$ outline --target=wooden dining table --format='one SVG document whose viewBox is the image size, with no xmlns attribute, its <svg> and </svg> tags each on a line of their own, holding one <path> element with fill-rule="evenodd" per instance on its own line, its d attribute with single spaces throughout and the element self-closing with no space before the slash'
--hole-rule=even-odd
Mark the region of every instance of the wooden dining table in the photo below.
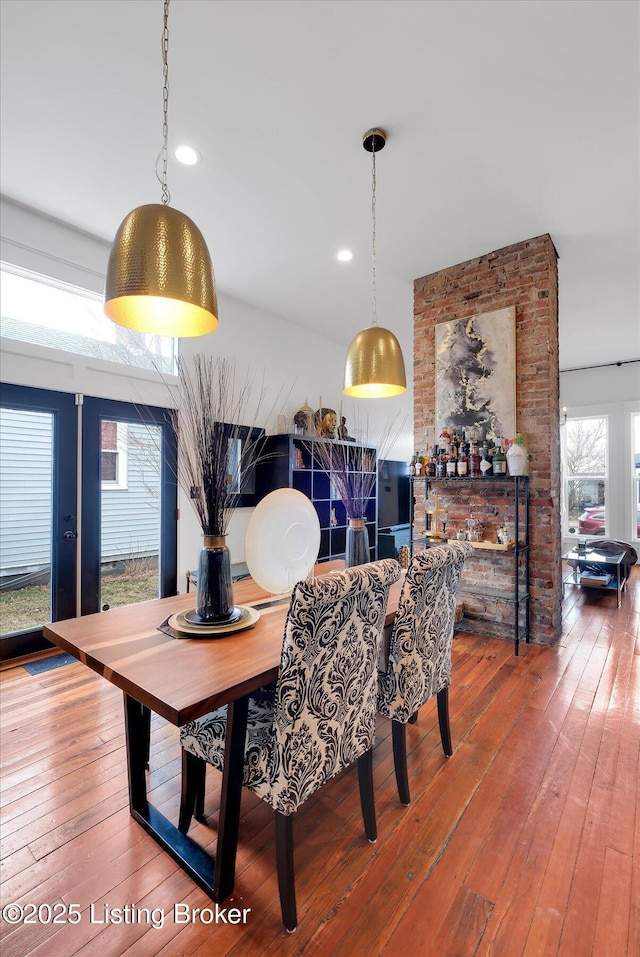
<svg viewBox="0 0 640 957">
<path fill-rule="evenodd" d="M 130 814 L 216 902 L 222 902 L 233 892 L 240 812 L 249 695 L 277 678 L 290 595 L 273 596 L 260 588 L 251 578 L 234 584 L 234 600 L 237 605 L 251 605 L 261 613 L 254 627 L 220 638 L 176 637 L 159 629 L 169 617 L 194 607 L 193 593 L 124 606 L 95 614 L 48 624 L 44 628 L 45 637 L 121 689 L 124 694 L 126 752 Z M 227 708 L 227 729 L 215 858 L 158 811 L 148 800 L 146 774 L 149 759 L 151 711 L 178 727 L 225 704 Z M 402 581 L 391 587 L 385 624 L 393 622 Z M 341 561 L 316 566 L 316 574 L 329 574 L 343 566 Z"/>
</svg>

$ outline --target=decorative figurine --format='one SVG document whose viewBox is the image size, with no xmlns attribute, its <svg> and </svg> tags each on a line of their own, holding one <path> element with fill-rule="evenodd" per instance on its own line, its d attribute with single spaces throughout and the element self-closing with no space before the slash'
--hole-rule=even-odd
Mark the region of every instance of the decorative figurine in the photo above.
<svg viewBox="0 0 640 957">
<path fill-rule="evenodd" d="M 340 440 L 344 441 L 351 442 L 355 441 L 355 438 L 349 435 L 346 425 L 346 417 L 342 416 L 340 424 L 337 429 L 337 436 Z"/>
<path fill-rule="evenodd" d="M 337 416 L 335 410 L 327 407 L 322 407 L 316 411 L 314 419 L 317 435 L 324 438 L 335 438 L 337 422 Z"/>
<path fill-rule="evenodd" d="M 302 434 L 305 436 L 311 436 L 315 435 L 314 416 L 314 410 L 309 406 L 307 398 L 305 398 L 305 405 L 294 415 L 294 424 L 297 428 L 302 429 Z"/>
</svg>

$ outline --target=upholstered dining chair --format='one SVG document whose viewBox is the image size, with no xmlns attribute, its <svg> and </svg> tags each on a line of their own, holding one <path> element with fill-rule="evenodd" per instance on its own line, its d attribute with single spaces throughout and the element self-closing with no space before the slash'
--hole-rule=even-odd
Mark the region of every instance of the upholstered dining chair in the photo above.
<svg viewBox="0 0 640 957">
<path fill-rule="evenodd" d="M 407 766 L 406 724 L 415 722 L 419 708 L 433 695 L 437 695 L 437 706 L 442 746 L 447 758 L 453 754 L 449 716 L 448 692 L 451 676 L 452 648 L 456 600 L 463 565 L 472 548 L 468 543 L 451 542 L 418 552 L 409 564 L 390 638 L 386 669 L 378 674 L 378 711 L 392 720 L 392 739 L 395 773 L 400 801 L 407 806 L 410 802 Z"/>
<path fill-rule="evenodd" d="M 377 838 L 373 790 L 372 753 L 375 733 L 377 663 L 390 585 L 400 577 L 400 565 L 394 560 L 382 560 L 295 585 L 284 631 L 280 671 L 273 693 L 250 698 L 243 784 L 274 808 L 276 859 L 283 923 L 290 932 L 297 926 L 293 852 L 293 814 L 318 788 L 357 759 L 360 794 L 366 837 L 373 843 Z M 204 761 L 223 770 L 226 723 L 226 707 L 183 725 L 180 736 L 183 753 L 183 795 L 179 828 L 186 833 L 194 810 L 204 779 Z M 194 775 L 195 786 L 188 782 Z"/>
</svg>

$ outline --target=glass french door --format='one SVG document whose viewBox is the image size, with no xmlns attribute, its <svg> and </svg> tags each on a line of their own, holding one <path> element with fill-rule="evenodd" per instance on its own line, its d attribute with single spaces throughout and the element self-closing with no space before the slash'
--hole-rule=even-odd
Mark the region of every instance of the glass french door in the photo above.
<svg viewBox="0 0 640 957">
<path fill-rule="evenodd" d="M 2 386 L 0 397 L 0 659 L 26 654 L 43 647 L 42 627 L 45 622 L 74 616 L 76 612 L 76 543 L 77 535 L 76 502 L 77 422 L 74 395 L 7 384 Z"/>
<path fill-rule="evenodd" d="M 0 659 L 25 655 L 49 646 L 41 634 L 44 623 L 177 593 L 177 486 L 175 474 L 175 436 L 166 410 L 98 399 L 76 395 L 3 384 L 0 396 Z"/>
<path fill-rule="evenodd" d="M 83 463 L 82 470 L 82 585 L 81 608 L 84 614 L 173 594 L 176 590 L 176 525 L 177 487 L 175 475 L 175 436 L 166 412 L 162 409 L 136 406 L 121 402 L 85 397 L 82 408 Z"/>
</svg>

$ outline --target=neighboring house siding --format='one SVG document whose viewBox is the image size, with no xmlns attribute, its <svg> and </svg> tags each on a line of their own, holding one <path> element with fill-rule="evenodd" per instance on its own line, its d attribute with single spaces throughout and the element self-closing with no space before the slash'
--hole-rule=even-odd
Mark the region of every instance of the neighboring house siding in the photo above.
<svg viewBox="0 0 640 957">
<path fill-rule="evenodd" d="M 22 574 L 38 570 L 50 563 L 52 489 L 52 455 L 53 419 L 51 414 L 22 410 L 3 409 L 0 418 L 0 558 L 1 575 Z"/>
<path fill-rule="evenodd" d="M 45 569 L 50 563 L 52 440 L 52 419 L 48 414 L 3 408 L 0 424 L 0 577 L 7 578 Z M 158 454 L 147 450 L 149 440 L 144 426 L 128 425 L 126 488 L 102 491 L 102 562 L 110 562 L 137 557 L 158 555 L 160 492 Z"/>
<path fill-rule="evenodd" d="M 102 561 L 109 561 L 144 556 L 157 556 L 159 543 L 160 487 L 157 450 L 149 448 L 149 434 L 145 426 L 129 424 L 127 430 L 127 488 L 102 491 Z"/>
</svg>

